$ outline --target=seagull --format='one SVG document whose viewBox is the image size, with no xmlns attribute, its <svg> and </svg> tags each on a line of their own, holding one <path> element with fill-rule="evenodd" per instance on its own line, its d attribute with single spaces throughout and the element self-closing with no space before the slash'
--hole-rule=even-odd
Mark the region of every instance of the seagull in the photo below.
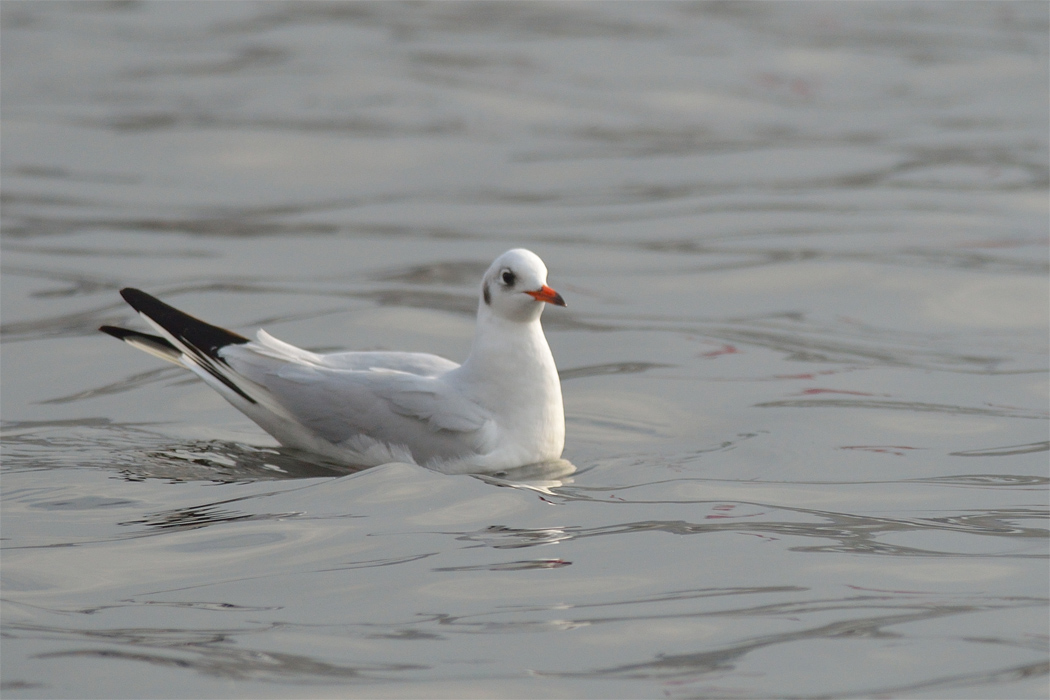
<svg viewBox="0 0 1050 700">
<path fill-rule="evenodd" d="M 542 260 L 530 250 L 512 249 L 497 257 L 481 280 L 475 333 L 470 353 L 462 365 L 432 354 L 390 351 L 315 353 L 278 340 L 260 328 L 254 340 L 197 319 L 135 288 L 123 288 L 119 294 L 161 335 L 153 335 L 108 325 L 98 329 L 136 348 L 192 371 L 283 445 L 356 466 L 373 466 L 393 462 L 408 462 L 447 473 L 491 473 L 558 460 L 564 448 L 564 414 L 559 375 L 539 319 L 546 304 L 565 306 L 562 296 L 546 284 L 547 270 Z"/>
</svg>

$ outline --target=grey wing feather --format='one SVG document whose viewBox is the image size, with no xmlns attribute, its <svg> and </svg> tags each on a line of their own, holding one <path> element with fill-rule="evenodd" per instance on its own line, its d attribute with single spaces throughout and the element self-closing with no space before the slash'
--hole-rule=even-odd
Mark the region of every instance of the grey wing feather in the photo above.
<svg viewBox="0 0 1050 700">
<path fill-rule="evenodd" d="M 412 378 L 391 383 L 378 393 L 390 403 L 392 410 L 401 415 L 423 420 L 434 429 L 456 432 L 469 432 L 481 429 L 489 419 L 488 413 L 479 406 L 448 387 L 435 381 L 425 382 Z"/>
<path fill-rule="evenodd" d="M 314 353 L 289 344 L 274 337 L 263 330 L 258 330 L 256 341 L 248 344 L 246 348 L 260 355 L 279 360 L 295 363 L 335 369 L 356 370 L 389 369 L 422 376 L 437 376 L 458 367 L 458 364 L 444 358 L 430 354 L 403 352 L 343 352 L 327 354 Z"/>
<path fill-rule="evenodd" d="M 333 368 L 282 361 L 252 352 L 250 347 L 240 346 L 225 356 L 238 373 L 266 387 L 281 406 L 316 434 L 336 444 L 362 436 L 393 445 L 408 445 L 417 460 L 456 458 L 470 452 L 487 451 L 493 438 L 489 413 L 438 378 L 385 369 L 358 370 Z"/>
<path fill-rule="evenodd" d="M 262 381 L 294 415 L 316 414 L 323 404 L 326 415 L 374 434 L 389 423 L 390 413 L 424 424 L 432 431 L 470 432 L 481 429 L 490 418 L 486 411 L 438 379 L 390 370 L 335 370 L 285 364 Z"/>
<path fill-rule="evenodd" d="M 334 369 L 345 369 L 358 370 L 381 369 L 395 370 L 421 376 L 434 377 L 459 367 L 457 363 L 435 355 L 420 353 L 398 352 L 346 352 L 321 355 L 319 361 L 322 366 Z"/>
</svg>

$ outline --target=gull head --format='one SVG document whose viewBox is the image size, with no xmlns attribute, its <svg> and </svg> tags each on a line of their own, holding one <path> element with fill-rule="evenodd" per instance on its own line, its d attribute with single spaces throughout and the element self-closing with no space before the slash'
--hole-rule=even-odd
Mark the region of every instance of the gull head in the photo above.
<svg viewBox="0 0 1050 700">
<path fill-rule="evenodd" d="M 560 306 L 567 305 L 559 294 L 546 285 L 547 270 L 543 262 L 537 255 L 526 249 L 512 249 L 497 257 L 485 274 L 481 286 L 481 303 L 483 308 L 488 308 L 494 316 L 512 321 L 530 322 L 539 318 L 545 302 Z"/>
</svg>

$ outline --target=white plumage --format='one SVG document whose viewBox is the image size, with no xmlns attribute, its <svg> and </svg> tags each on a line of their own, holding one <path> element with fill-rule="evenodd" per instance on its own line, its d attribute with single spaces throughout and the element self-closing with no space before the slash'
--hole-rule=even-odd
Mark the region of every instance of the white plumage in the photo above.
<svg viewBox="0 0 1050 700">
<path fill-rule="evenodd" d="M 539 321 L 545 302 L 565 306 L 561 296 L 546 285 L 546 268 L 538 256 L 526 249 L 512 249 L 497 258 L 484 275 L 479 291 L 477 323 L 471 353 L 462 365 L 431 354 L 396 352 L 352 352 L 317 354 L 283 342 L 260 330 L 255 341 L 195 319 L 136 289 L 122 289 L 122 295 L 163 337 L 106 326 L 100 329 L 144 351 L 190 369 L 284 445 L 312 451 L 349 464 L 372 466 L 393 461 L 408 461 L 447 472 L 493 472 L 559 459 L 564 445 L 564 413 L 557 369 Z"/>
</svg>

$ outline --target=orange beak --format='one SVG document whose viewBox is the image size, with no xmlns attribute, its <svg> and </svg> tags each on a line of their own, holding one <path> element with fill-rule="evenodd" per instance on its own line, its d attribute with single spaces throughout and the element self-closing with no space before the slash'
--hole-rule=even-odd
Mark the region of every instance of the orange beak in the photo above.
<svg viewBox="0 0 1050 700">
<path fill-rule="evenodd" d="M 545 302 L 564 307 L 566 304 L 560 294 L 548 286 L 544 284 L 539 290 L 533 291 L 527 291 L 523 292 L 544 303 Z"/>
</svg>

